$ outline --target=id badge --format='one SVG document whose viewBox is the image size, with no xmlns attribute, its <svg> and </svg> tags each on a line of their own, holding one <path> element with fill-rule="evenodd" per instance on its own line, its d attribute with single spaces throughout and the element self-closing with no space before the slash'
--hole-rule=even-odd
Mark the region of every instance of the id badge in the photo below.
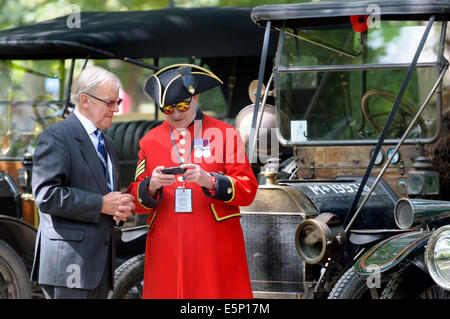
<svg viewBox="0 0 450 319">
<path fill-rule="evenodd" d="M 192 213 L 192 189 L 188 188 L 176 188 L 175 191 L 175 212 L 178 213 Z"/>
</svg>

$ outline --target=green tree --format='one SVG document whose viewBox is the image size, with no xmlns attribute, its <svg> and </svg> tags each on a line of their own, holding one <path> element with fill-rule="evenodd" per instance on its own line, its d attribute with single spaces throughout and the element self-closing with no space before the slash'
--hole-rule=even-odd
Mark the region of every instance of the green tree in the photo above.
<svg viewBox="0 0 450 319">
<path fill-rule="evenodd" d="M 84 12 L 89 11 L 129 11 L 152 10 L 170 7 L 202 7 L 225 6 L 256 6 L 261 5 L 300 2 L 296 0 L 191 0 L 109 0 L 103 1 L 81 0 L 0 0 L 0 30 L 4 30 L 23 25 L 35 23 L 68 15 L 78 11 Z M 104 61 L 96 61 L 94 63 L 112 70 L 117 73 L 126 87 L 127 93 L 131 96 L 133 101 L 139 102 L 147 97 L 142 96 L 141 84 L 147 78 L 142 75 L 140 70 L 131 64 L 123 63 L 118 65 L 106 60 Z M 16 61 L 19 65 L 34 69 L 39 69 L 43 68 L 43 61 Z M 58 74 L 59 61 L 55 61 L 51 66 L 53 73 Z M 0 72 L 7 76 L 10 72 L 5 70 Z M 76 65 L 75 73 L 79 72 L 80 65 Z M 65 64 L 66 69 L 68 69 L 70 61 L 67 60 Z M 154 64 L 153 59 L 149 59 L 148 63 Z M 219 101 L 215 104 L 221 104 L 223 101 Z M 132 107 L 137 109 L 137 104 Z M 44 67 L 48 67 L 48 65 L 44 63 Z"/>
<path fill-rule="evenodd" d="M 0 0 L 0 28 L 2 30 L 21 25 L 33 23 L 66 15 L 73 13 L 75 7 L 82 11 L 116 11 L 139 10 L 145 10 L 160 9 L 166 7 L 170 4 L 170 0 L 117 0 L 99 1 L 77 0 Z"/>
<path fill-rule="evenodd" d="M 75 5 L 82 11 L 107 11 L 150 10 L 159 9 L 167 7 L 194 7 L 217 6 L 254 6 L 270 4 L 295 3 L 300 2 L 309 2 L 306 0 L 208 0 L 112 0 L 103 1 L 81 0 L 0 0 L 0 30 L 2 30 L 21 25 L 33 23 L 66 15 L 72 13 Z"/>
</svg>

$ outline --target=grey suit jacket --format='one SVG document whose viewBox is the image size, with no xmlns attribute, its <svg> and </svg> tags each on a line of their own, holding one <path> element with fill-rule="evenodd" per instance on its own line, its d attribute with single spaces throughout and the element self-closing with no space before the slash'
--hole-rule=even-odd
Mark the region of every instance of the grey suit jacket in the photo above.
<svg viewBox="0 0 450 319">
<path fill-rule="evenodd" d="M 105 270 L 111 272 L 111 284 L 114 277 L 115 245 L 113 230 L 113 220 L 111 216 L 100 213 L 102 206 L 102 196 L 108 193 L 107 184 L 97 153 L 87 133 L 78 118 L 72 113 L 68 118 L 47 128 L 39 138 L 34 154 L 32 185 L 35 202 L 39 209 L 39 224 L 31 279 L 41 284 L 73 288 L 92 289 L 97 287 Z M 114 190 L 119 190 L 119 166 L 114 142 L 105 134 L 105 145 L 113 164 Z M 106 262 L 110 251 L 111 263 Z"/>
</svg>

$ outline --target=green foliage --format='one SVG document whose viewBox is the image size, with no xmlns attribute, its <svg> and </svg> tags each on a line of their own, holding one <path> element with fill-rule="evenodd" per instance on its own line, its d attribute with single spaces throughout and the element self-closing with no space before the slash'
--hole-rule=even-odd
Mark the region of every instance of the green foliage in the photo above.
<svg viewBox="0 0 450 319">
<path fill-rule="evenodd" d="M 114 0 L 100 1 L 78 0 L 0 0 L 0 29 L 2 30 L 21 25 L 28 24 L 58 17 L 70 14 L 78 10 L 85 11 L 116 11 L 139 10 L 145 10 L 160 9 L 166 7 L 170 4 L 170 0 Z"/>
<path fill-rule="evenodd" d="M 189 0 L 108 0 L 103 1 L 81 0 L 0 0 L 0 31 L 22 25 L 30 24 L 71 14 L 77 11 L 128 11 L 151 10 L 169 7 L 201 7 L 224 6 L 256 6 L 260 5 L 302 2 L 308 2 L 305 0 L 301 1 L 295 0 Z M 133 110 L 137 110 L 140 103 L 146 103 L 149 99 L 141 93 L 141 86 L 152 72 L 146 72 L 126 63 L 121 63 L 97 60 L 91 61 L 112 71 L 119 76 L 126 90 L 134 102 Z M 202 108 L 216 114 L 225 113 L 226 104 L 219 89 L 201 99 L 200 103 Z M 32 69 L 41 69 L 58 75 L 57 69 L 59 65 L 59 61 L 50 61 L 46 63 L 39 61 L 24 61 L 19 64 Z M 0 74 L 6 79 L 0 81 L 3 87 L 10 87 L 12 83 L 23 83 L 24 72 L 11 72 L 7 69 L 1 69 Z M 81 63 L 76 63 L 75 76 L 81 70 Z M 15 97 L 20 100 L 25 100 L 30 97 L 15 94 Z M 9 91 L 4 89 L 4 94 L 0 93 L 0 97 L 5 100 Z M 174 61 L 160 61 L 160 66 L 171 64 Z M 70 61 L 65 62 L 66 73 L 70 65 Z M 185 58 L 182 63 L 188 63 Z M 155 63 L 150 59 L 149 64 Z M 43 82 L 40 78 L 39 83 Z"/>
<path fill-rule="evenodd" d="M 21 25 L 28 24 L 58 17 L 70 14 L 76 10 L 87 11 L 124 11 L 161 9 L 167 7 L 201 7 L 224 6 L 254 6 L 270 4 L 296 3 L 301 2 L 310 2 L 307 0 L 148 0 L 144 1 L 140 0 L 109 0 L 103 1 L 81 0 L 0 0 L 0 30 L 2 30 Z"/>
</svg>

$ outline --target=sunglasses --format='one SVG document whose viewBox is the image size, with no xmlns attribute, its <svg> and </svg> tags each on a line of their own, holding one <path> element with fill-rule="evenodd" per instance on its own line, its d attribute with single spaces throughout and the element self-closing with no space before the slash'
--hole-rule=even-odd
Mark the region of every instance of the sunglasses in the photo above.
<svg viewBox="0 0 450 319">
<path fill-rule="evenodd" d="M 184 101 L 174 104 L 167 106 L 165 106 L 161 108 L 163 113 L 166 114 L 171 114 L 174 112 L 174 108 L 178 108 L 176 109 L 180 112 L 184 112 L 186 111 L 190 108 L 190 104 L 192 100 L 192 96 L 188 101 Z"/>
<path fill-rule="evenodd" d="M 109 108 L 113 108 L 115 103 L 116 104 L 119 106 L 122 102 L 124 100 L 120 98 L 116 100 L 106 101 L 100 98 L 86 92 L 82 92 L 85 94 L 106 104 L 107 107 Z"/>
</svg>

